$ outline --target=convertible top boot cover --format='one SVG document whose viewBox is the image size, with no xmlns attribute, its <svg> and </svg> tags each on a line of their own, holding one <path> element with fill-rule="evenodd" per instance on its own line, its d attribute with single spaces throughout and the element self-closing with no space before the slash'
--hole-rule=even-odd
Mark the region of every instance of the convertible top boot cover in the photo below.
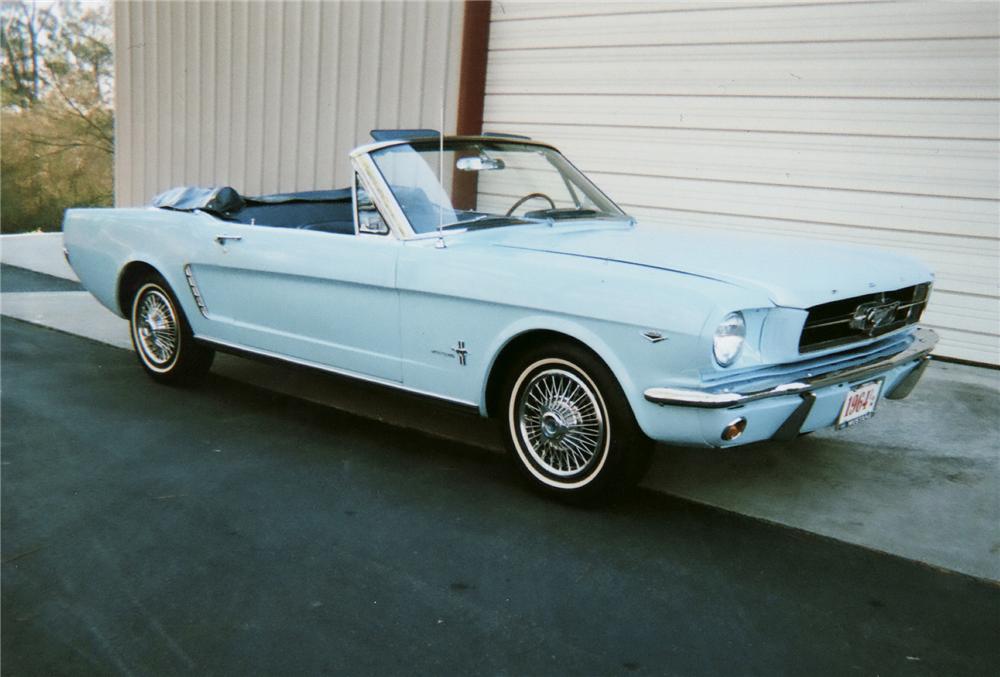
<svg viewBox="0 0 1000 677">
<path fill-rule="evenodd" d="M 194 187 L 181 187 L 170 189 L 154 197 L 152 201 L 152 206 L 160 208 L 182 211 L 189 211 L 200 210 L 215 214 L 226 214 L 238 211 L 243 208 L 245 202 L 235 189 L 227 186 L 206 188 Z"/>
</svg>

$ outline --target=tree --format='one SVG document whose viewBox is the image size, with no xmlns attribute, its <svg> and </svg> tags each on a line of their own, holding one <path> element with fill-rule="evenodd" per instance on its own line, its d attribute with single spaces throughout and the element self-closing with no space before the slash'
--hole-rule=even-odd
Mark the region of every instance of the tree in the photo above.
<svg viewBox="0 0 1000 677">
<path fill-rule="evenodd" d="M 41 8 L 35 3 L 23 2 L 2 2 L 0 8 L 3 24 L 0 39 L 4 56 L 3 71 L 3 95 L 5 107 L 9 101 L 24 108 L 38 100 L 42 84 L 41 65 L 41 52 L 46 33 L 52 30 L 54 19 L 52 6 Z"/>
<path fill-rule="evenodd" d="M 3 99 L 0 224 L 4 232 L 41 229 L 59 229 L 63 212 L 67 207 L 111 205 L 113 196 L 114 123 L 112 101 L 113 63 L 110 8 L 107 3 L 64 2 L 43 7 L 22 1 L 0 4 L 3 36 Z"/>
</svg>

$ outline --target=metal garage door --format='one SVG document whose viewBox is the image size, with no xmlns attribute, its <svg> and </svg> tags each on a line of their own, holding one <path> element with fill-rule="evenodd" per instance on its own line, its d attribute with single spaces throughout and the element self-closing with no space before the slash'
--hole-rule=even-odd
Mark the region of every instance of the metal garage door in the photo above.
<svg viewBox="0 0 1000 677">
<path fill-rule="evenodd" d="M 711 227 L 864 243 L 917 255 L 937 271 L 935 294 L 924 320 L 941 333 L 940 355 L 1000 365 L 1000 129 L 1000 3 L 765 3 L 657 3 L 493 3 L 484 129 L 516 131 L 554 142 L 632 214 Z"/>
</svg>

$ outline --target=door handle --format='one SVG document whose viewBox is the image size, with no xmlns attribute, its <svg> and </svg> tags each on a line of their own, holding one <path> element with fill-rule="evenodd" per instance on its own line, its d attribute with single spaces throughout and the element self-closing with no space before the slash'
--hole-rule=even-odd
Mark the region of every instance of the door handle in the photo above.
<svg viewBox="0 0 1000 677">
<path fill-rule="evenodd" d="M 217 235 L 214 239 L 218 244 L 223 245 L 228 241 L 241 241 L 243 236 L 235 235 Z"/>
</svg>

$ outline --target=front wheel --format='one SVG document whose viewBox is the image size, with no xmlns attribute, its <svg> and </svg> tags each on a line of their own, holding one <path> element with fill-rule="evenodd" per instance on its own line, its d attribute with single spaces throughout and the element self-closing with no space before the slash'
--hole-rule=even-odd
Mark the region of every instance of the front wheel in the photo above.
<svg viewBox="0 0 1000 677">
<path fill-rule="evenodd" d="M 535 487 L 549 494 L 573 500 L 589 501 L 619 493 L 638 482 L 648 467 L 652 443 L 640 430 L 620 386 L 608 368 L 587 350 L 573 344 L 537 348 L 522 355 L 510 372 L 505 388 L 506 398 L 504 436 L 514 461 Z"/>
<path fill-rule="evenodd" d="M 180 307 L 166 282 L 158 275 L 151 274 L 139 283 L 133 296 L 130 317 L 130 332 L 134 349 L 143 368 L 153 379 L 164 383 L 179 384 L 195 382 L 210 369 L 215 351 L 196 342 Z"/>
</svg>

